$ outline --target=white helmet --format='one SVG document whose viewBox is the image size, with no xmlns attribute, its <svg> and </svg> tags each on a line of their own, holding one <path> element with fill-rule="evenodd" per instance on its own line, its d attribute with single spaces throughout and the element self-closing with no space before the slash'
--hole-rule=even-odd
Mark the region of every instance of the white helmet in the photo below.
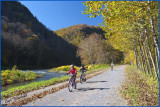
<svg viewBox="0 0 160 107">
<path fill-rule="evenodd" d="M 71 67 L 74 67 L 73 63 L 72 65 L 71 63 Z"/>
</svg>

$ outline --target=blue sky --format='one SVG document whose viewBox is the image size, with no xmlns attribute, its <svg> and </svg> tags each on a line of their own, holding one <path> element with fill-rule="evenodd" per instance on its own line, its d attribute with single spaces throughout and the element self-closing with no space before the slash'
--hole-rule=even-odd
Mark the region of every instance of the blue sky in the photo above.
<svg viewBox="0 0 160 107">
<path fill-rule="evenodd" d="M 86 15 L 82 14 L 82 10 L 83 11 L 85 7 L 82 2 L 83 1 L 19 1 L 28 8 L 34 16 L 36 16 L 38 20 L 42 23 L 48 28 L 51 30 L 55 30 L 54 31 L 59 29 L 74 25 L 81 24 L 93 25 L 97 26 L 99 25 L 97 24 L 102 22 L 102 19 L 100 17 L 94 18 L 90 18 Z"/>
</svg>

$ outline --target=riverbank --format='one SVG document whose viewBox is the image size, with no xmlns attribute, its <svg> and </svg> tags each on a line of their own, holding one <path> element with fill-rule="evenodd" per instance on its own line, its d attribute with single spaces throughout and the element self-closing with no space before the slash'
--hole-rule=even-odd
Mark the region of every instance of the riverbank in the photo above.
<svg viewBox="0 0 160 107">
<path fill-rule="evenodd" d="M 58 73 L 52 72 L 48 72 L 48 69 L 39 69 L 37 70 L 32 70 L 30 71 L 34 72 L 39 75 L 39 74 L 44 75 L 40 78 L 36 78 L 35 80 L 28 81 L 17 83 L 7 85 L 3 86 L 1 86 L 1 91 L 6 91 L 11 88 L 15 87 L 24 86 L 28 84 L 30 84 L 34 82 L 46 81 L 52 79 L 52 78 L 61 77 L 65 75 L 64 73 Z M 27 71 L 22 71 L 25 72 Z"/>
<path fill-rule="evenodd" d="M 14 96 L 21 94 L 22 93 L 18 93 L 20 92 L 24 93 L 33 91 L 34 90 L 40 89 L 54 84 L 60 83 L 66 81 L 68 81 L 70 77 L 71 76 L 64 76 L 60 77 L 57 77 L 46 81 L 34 82 L 24 86 L 15 87 L 11 88 L 6 91 L 1 92 L 1 99 L 4 99 Z M 109 65 L 107 66 L 102 66 L 93 70 L 90 70 L 86 72 L 86 74 L 90 74 L 95 72 L 99 70 L 105 69 L 109 67 Z M 78 72 L 77 77 L 77 78 L 80 77 L 80 72 Z"/>
<path fill-rule="evenodd" d="M 133 106 L 158 106 L 159 104 L 159 82 L 155 79 L 157 78 L 153 78 L 141 72 L 137 71 L 135 67 L 131 66 L 127 66 L 125 70 L 126 80 L 122 85 L 121 89 L 120 90 L 120 94 L 128 101 L 128 105 Z"/>
<path fill-rule="evenodd" d="M 2 70 L 1 73 L 1 86 L 4 86 L 10 84 L 18 83 L 28 81 L 35 80 L 37 78 L 41 78 L 42 76 L 42 74 L 39 75 L 35 73 L 30 71 L 22 72 L 22 70 L 18 70 L 15 65 L 11 70 Z"/>
</svg>

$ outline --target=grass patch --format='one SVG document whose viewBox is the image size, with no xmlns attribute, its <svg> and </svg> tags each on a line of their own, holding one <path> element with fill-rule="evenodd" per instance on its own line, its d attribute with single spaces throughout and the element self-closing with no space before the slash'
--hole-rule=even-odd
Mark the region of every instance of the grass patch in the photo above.
<svg viewBox="0 0 160 107">
<path fill-rule="evenodd" d="M 2 70 L 1 73 L 1 86 L 9 84 L 21 82 L 33 80 L 42 76 L 43 75 L 38 75 L 35 73 L 30 71 L 26 71 L 25 73 L 20 70 L 17 69 L 15 65 L 11 70 Z"/>
<path fill-rule="evenodd" d="M 137 71 L 135 67 L 128 65 L 125 70 L 126 80 L 122 85 L 122 86 L 120 90 L 121 95 L 128 101 L 128 105 L 135 106 L 158 106 L 159 104 L 159 82 L 156 80 L 157 79 L 150 76 L 147 76 L 147 75 L 139 71 Z"/>
<path fill-rule="evenodd" d="M 69 80 L 70 76 L 65 75 L 67 76 L 58 77 L 45 81 L 35 82 L 28 84 L 24 86 L 15 87 L 11 88 L 6 91 L 2 91 L 1 94 L 1 99 L 9 98 L 10 97 L 21 94 L 22 93 L 24 93 L 39 89 L 52 85 L 58 83 L 62 82 L 67 81 Z M 95 72 L 99 70 L 105 69 L 109 67 L 109 65 L 105 65 L 101 66 L 97 68 L 93 69 L 95 70 L 90 70 L 86 72 L 86 74 L 90 74 Z M 80 75 L 80 72 L 77 73 L 77 78 L 80 77 L 81 73 Z"/>
</svg>

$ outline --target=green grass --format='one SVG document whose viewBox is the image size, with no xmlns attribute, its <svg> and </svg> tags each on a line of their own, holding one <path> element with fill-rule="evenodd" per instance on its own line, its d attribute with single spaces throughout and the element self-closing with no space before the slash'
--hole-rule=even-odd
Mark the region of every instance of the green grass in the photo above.
<svg viewBox="0 0 160 107">
<path fill-rule="evenodd" d="M 38 75 L 35 73 L 30 71 L 26 71 L 25 73 L 20 70 L 17 69 L 15 65 L 11 70 L 2 70 L 1 73 L 1 86 L 14 83 L 28 81 L 33 80 L 42 76 L 43 75 Z"/>
<path fill-rule="evenodd" d="M 127 66 L 125 70 L 126 80 L 122 85 L 120 92 L 124 98 L 128 101 L 128 105 L 135 106 L 158 106 L 159 104 L 159 82 L 154 78 L 150 76 L 148 76 L 142 72 L 136 70 L 136 68 L 132 66 Z"/>
<path fill-rule="evenodd" d="M 1 92 L 1 99 L 4 99 L 12 96 L 19 95 L 21 93 L 29 92 L 35 90 L 43 88 L 57 83 L 63 82 L 69 80 L 70 76 L 65 75 L 67 76 L 58 77 L 45 81 L 35 82 L 28 84 L 24 86 L 15 87 L 11 88 L 6 91 Z M 109 65 L 102 65 L 104 66 L 100 66 L 92 70 L 87 71 L 86 74 L 90 74 L 96 72 L 98 70 L 100 70 L 105 69 L 109 67 Z M 77 75 L 78 78 L 80 76 L 80 72 L 78 72 Z"/>
</svg>

